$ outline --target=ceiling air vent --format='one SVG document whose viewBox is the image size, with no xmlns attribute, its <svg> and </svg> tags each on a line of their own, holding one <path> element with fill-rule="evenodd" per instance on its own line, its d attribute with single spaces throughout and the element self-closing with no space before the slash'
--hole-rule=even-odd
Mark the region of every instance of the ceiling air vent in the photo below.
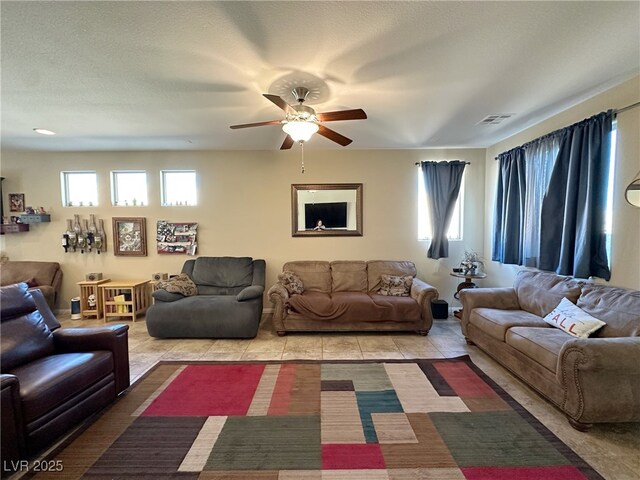
<svg viewBox="0 0 640 480">
<path fill-rule="evenodd" d="M 506 119 L 507 119 L 513 116 L 515 114 L 493 114 L 487 116 L 479 122 L 478 123 L 477 125 L 495 125 L 500 123 Z"/>
</svg>

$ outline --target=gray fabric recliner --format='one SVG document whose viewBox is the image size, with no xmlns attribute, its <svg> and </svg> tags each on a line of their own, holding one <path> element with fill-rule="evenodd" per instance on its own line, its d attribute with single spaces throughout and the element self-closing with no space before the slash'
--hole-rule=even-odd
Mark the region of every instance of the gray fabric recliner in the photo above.
<svg viewBox="0 0 640 480">
<path fill-rule="evenodd" d="M 247 257 L 201 257 L 185 262 L 181 272 L 187 274 L 198 287 L 198 295 L 186 297 L 160 289 L 152 293 L 156 303 L 147 309 L 146 324 L 149 335 L 160 338 L 252 338 L 256 336 L 262 314 L 266 264 L 264 260 Z"/>
</svg>

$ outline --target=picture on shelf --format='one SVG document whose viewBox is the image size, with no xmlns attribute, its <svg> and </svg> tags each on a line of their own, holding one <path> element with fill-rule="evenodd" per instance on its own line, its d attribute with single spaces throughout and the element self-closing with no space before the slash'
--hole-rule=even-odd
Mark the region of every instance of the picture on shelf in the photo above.
<svg viewBox="0 0 640 480">
<path fill-rule="evenodd" d="M 112 220 L 113 224 L 114 252 L 114 256 L 147 256 L 146 237 L 146 219 L 143 217 L 114 217 Z"/>
<path fill-rule="evenodd" d="M 25 208 L 25 193 L 10 193 L 8 196 L 10 207 L 10 212 L 24 212 Z"/>
<path fill-rule="evenodd" d="M 188 222 L 176 223 L 161 220 L 157 222 L 157 233 L 156 237 L 157 243 L 157 254 L 180 254 L 195 255 L 197 247 L 197 223 Z"/>
</svg>

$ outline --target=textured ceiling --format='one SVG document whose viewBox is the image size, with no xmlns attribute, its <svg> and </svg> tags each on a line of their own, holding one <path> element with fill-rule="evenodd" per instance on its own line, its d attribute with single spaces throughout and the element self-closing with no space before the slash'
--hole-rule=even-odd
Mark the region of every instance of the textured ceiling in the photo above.
<svg viewBox="0 0 640 480">
<path fill-rule="evenodd" d="M 326 125 L 355 140 L 347 149 L 372 149 L 488 146 L 640 73 L 640 2 L 146 2 L 1 2 L 2 147 L 6 149 L 101 150 L 277 149 L 285 136 L 277 125 L 230 131 L 229 125 L 283 118 L 280 110 L 261 96 L 293 78 L 317 79 L 323 88 L 316 111 L 364 108 L 369 120 L 337 122 Z M 516 114 L 499 125 L 477 125 L 487 114 Z M 317 134 L 307 145 L 311 149 L 342 148 Z M 38 126 L 59 132 L 55 137 L 43 137 L 32 132 Z"/>
</svg>

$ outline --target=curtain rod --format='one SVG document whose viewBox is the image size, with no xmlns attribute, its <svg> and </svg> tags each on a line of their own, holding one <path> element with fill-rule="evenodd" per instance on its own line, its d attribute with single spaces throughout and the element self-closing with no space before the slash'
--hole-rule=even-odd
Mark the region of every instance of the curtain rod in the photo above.
<svg viewBox="0 0 640 480">
<path fill-rule="evenodd" d="M 416 166 L 420 166 L 422 162 L 416 162 L 415 164 Z M 469 162 L 463 162 L 464 164 L 468 165 L 472 164 Z M 455 161 L 457 160 L 452 160 Z"/>
<path fill-rule="evenodd" d="M 615 114 L 619 114 L 620 113 L 636 107 L 640 106 L 640 102 L 636 102 L 636 103 L 629 105 L 620 109 L 615 110 L 614 112 Z"/>
<path fill-rule="evenodd" d="M 640 106 L 640 102 L 636 102 L 636 103 L 631 104 L 619 109 L 612 110 L 613 114 L 616 115 L 623 112 L 637 107 Z M 559 129 L 555 131 L 538 138 L 530 142 L 524 143 L 526 144 L 521 145 L 521 147 L 528 144 L 547 136 L 552 135 L 564 129 Z M 497 156 L 493 159 L 498 160 L 499 156 Z M 514 147 L 517 148 L 519 147 Z"/>
</svg>

